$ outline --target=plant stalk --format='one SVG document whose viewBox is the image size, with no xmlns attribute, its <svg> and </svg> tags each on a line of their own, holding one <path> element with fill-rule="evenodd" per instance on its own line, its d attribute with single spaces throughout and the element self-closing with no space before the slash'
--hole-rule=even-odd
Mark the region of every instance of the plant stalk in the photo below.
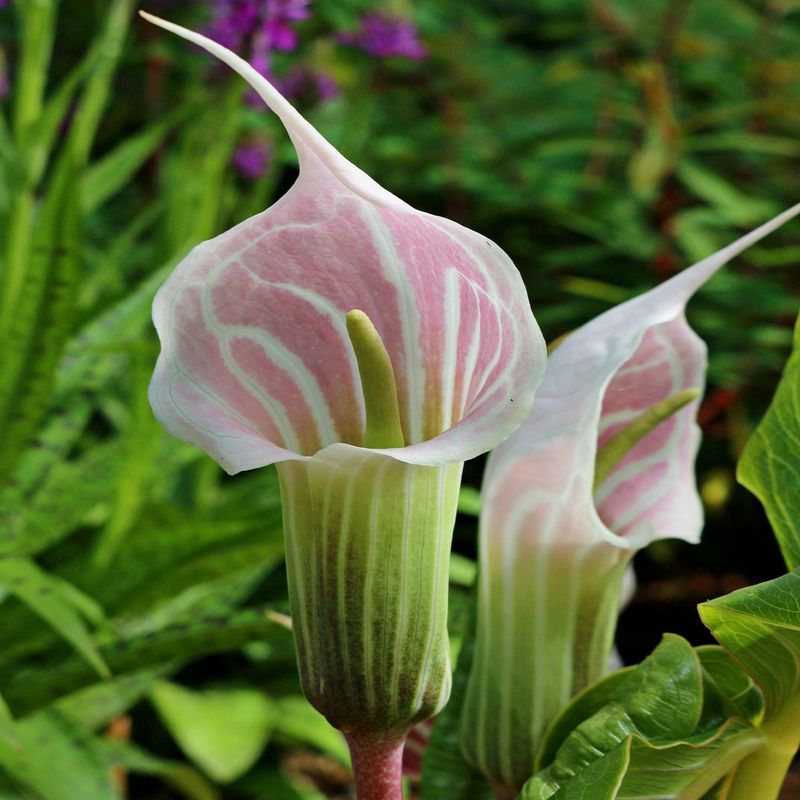
<svg viewBox="0 0 800 800">
<path fill-rule="evenodd" d="M 402 757 L 405 738 L 384 740 L 375 736 L 352 734 L 345 734 L 350 751 L 356 787 L 357 800 L 402 800 Z"/>
<path fill-rule="evenodd" d="M 792 744 L 775 738 L 768 738 L 763 747 L 749 755 L 738 765 L 726 800 L 777 800 L 787 773 L 797 750 L 797 741 Z"/>
</svg>

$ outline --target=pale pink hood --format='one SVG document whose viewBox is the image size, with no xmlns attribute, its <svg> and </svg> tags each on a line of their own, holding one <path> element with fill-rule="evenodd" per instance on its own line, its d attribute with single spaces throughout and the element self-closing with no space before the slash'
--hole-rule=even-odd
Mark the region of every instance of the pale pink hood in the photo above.
<svg viewBox="0 0 800 800">
<path fill-rule="evenodd" d="M 244 77 L 283 122 L 297 150 L 300 174 L 292 189 L 270 208 L 196 248 L 181 262 L 157 294 L 152 314 L 163 346 L 149 391 L 154 414 L 171 433 L 204 449 L 230 473 L 285 460 L 303 460 L 331 445 L 339 448 L 362 444 L 364 425 L 363 399 L 354 356 L 346 333 L 345 313 L 358 308 L 370 317 L 387 347 L 396 375 L 406 447 L 380 451 L 404 462 L 426 465 L 460 462 L 486 451 L 507 437 L 529 413 L 545 364 L 544 344 L 519 274 L 505 252 L 483 236 L 446 219 L 417 211 L 384 189 L 335 150 L 260 74 L 233 53 L 196 33 L 146 15 L 149 20 L 207 49 Z"/>
<path fill-rule="evenodd" d="M 700 436 L 695 419 L 699 399 L 687 405 L 641 440 L 593 493 L 594 467 L 597 448 L 622 426 L 647 409 L 686 388 L 705 386 L 706 346 L 685 322 L 684 308 L 691 295 L 725 263 L 800 212 L 799 204 L 732 244 L 643 295 L 611 309 L 568 336 L 550 357 L 534 410 L 518 430 L 491 455 L 485 476 L 482 524 L 488 548 L 501 548 L 514 559 L 526 546 L 540 548 L 547 542 L 559 549 L 605 541 L 625 549 L 638 549 L 659 538 L 677 538 L 696 543 L 702 528 L 702 510 L 695 483 L 694 462 Z"/>
</svg>

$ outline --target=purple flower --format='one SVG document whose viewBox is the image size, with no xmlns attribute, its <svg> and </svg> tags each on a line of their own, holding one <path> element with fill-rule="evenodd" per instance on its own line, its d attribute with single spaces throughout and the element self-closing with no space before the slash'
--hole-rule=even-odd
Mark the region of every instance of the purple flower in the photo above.
<svg viewBox="0 0 800 800">
<path fill-rule="evenodd" d="M 240 147 L 234 152 L 233 163 L 244 179 L 254 181 L 264 175 L 270 164 L 272 155 L 271 150 L 267 143 L 262 141 L 254 141 Z"/>
<path fill-rule="evenodd" d="M 215 0 L 213 7 L 213 20 L 209 32 L 210 36 L 220 43 L 227 47 L 240 50 L 247 44 L 252 44 L 254 53 L 263 54 L 271 50 L 291 51 L 297 46 L 297 36 L 291 25 L 308 17 L 310 0 Z"/>
<path fill-rule="evenodd" d="M 339 37 L 340 42 L 356 46 L 375 58 L 401 57 L 416 60 L 425 59 L 427 51 L 417 38 L 417 31 L 411 20 L 390 17 L 375 13 L 361 17 L 361 30 L 356 33 L 345 34 Z"/>
<path fill-rule="evenodd" d="M 273 49 L 285 51 L 291 51 L 297 46 L 297 36 L 290 24 L 309 18 L 308 6 L 311 0 L 266 0 L 265 9 L 264 34 L 268 45 Z"/>
<path fill-rule="evenodd" d="M 333 78 L 325 73 L 298 66 L 289 71 L 280 81 L 276 82 L 276 87 L 286 96 L 292 99 L 301 98 L 311 104 L 335 97 L 339 92 L 339 87 Z"/>
</svg>

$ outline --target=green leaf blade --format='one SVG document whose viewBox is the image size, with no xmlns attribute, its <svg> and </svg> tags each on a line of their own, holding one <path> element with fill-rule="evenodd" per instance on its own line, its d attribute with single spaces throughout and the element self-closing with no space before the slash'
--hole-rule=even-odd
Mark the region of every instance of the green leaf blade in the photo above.
<svg viewBox="0 0 800 800">
<path fill-rule="evenodd" d="M 99 611 L 88 598 L 82 595 L 73 587 L 62 580 L 43 571 L 32 561 L 20 558 L 0 559 L 0 582 L 71 644 L 74 648 L 94 669 L 102 677 L 107 677 L 110 673 L 76 606 L 76 599 L 84 616 L 88 609 L 93 615 Z"/>
<path fill-rule="evenodd" d="M 800 566 L 800 493 L 797 488 L 800 484 L 800 317 L 794 331 L 794 346 L 773 400 L 765 416 L 748 442 L 738 465 L 737 479 L 761 500 L 779 543 L 784 558 L 790 570 Z"/>
</svg>

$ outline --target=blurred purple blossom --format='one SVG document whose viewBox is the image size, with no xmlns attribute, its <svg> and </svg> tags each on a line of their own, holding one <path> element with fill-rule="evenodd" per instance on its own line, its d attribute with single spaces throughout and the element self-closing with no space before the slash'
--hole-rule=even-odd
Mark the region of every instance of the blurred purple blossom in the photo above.
<svg viewBox="0 0 800 800">
<path fill-rule="evenodd" d="M 376 58 L 402 57 L 414 60 L 423 60 L 427 55 L 427 51 L 419 41 L 416 28 L 410 20 L 391 17 L 372 12 L 360 19 L 361 28 L 358 32 L 341 34 L 338 40 L 345 44 L 357 46 L 368 54 Z"/>
<path fill-rule="evenodd" d="M 241 146 L 234 152 L 233 159 L 234 166 L 246 180 L 255 181 L 266 173 L 272 158 L 272 153 L 268 143 L 261 141 L 255 141 Z"/>
<path fill-rule="evenodd" d="M 293 28 L 293 24 L 308 18 L 310 0 L 214 0 L 212 7 L 212 22 L 208 32 L 210 37 L 227 47 L 238 52 L 249 51 L 249 59 L 255 68 L 268 78 L 271 74 L 270 53 L 275 50 L 292 51 L 297 45 L 297 35 Z"/>
<path fill-rule="evenodd" d="M 307 99 L 310 104 L 333 98 L 339 94 L 339 86 L 331 76 L 325 73 L 307 68 L 302 66 L 298 66 L 289 71 L 277 84 L 277 88 L 287 97 L 293 99 L 301 98 Z"/>
</svg>

